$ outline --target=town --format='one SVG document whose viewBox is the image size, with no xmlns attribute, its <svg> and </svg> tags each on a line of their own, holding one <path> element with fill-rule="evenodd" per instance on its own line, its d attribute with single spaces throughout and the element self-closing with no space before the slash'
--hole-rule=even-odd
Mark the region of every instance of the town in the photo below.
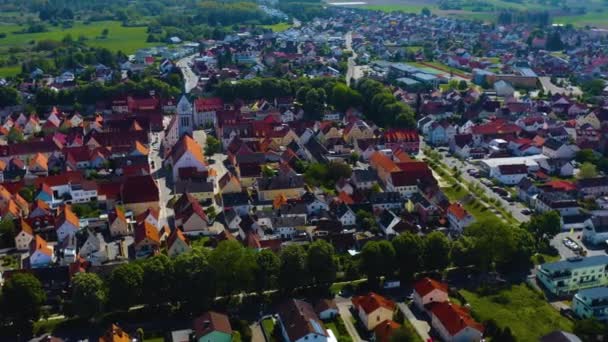
<svg viewBox="0 0 608 342">
<path fill-rule="evenodd" d="M 308 341 L 600 341 L 608 332 L 608 171 L 608 29 L 567 25 L 539 25 L 535 16 L 528 22 L 489 23 L 436 15 L 427 9 L 417 13 L 375 11 L 339 6 L 328 8 L 325 15 L 299 20 L 269 4 L 260 6 L 267 15 L 290 23 L 280 30 L 241 26 L 217 39 L 187 39 L 176 34 L 127 55 L 99 48 L 85 48 L 74 38 L 64 37 L 53 65 L 28 61 L 19 75 L 0 78 L 0 341 Z"/>
</svg>

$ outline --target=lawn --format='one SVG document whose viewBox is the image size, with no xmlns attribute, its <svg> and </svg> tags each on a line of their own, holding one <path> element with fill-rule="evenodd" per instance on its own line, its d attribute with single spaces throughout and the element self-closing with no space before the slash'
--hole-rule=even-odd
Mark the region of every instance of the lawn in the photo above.
<svg viewBox="0 0 608 342">
<path fill-rule="evenodd" d="M 289 23 L 282 22 L 280 23 L 279 23 L 271 25 L 262 25 L 261 27 L 268 29 L 270 29 L 274 32 L 280 32 L 285 31 L 292 27 L 293 26 Z"/>
<path fill-rule="evenodd" d="M 386 12 L 391 12 L 400 11 L 408 13 L 421 13 L 422 9 L 426 7 L 432 10 L 435 8 L 432 6 L 426 6 L 418 4 L 392 4 L 388 5 L 368 5 L 362 6 L 362 8 Z"/>
<path fill-rule="evenodd" d="M 21 65 L 16 65 L 12 66 L 0 67 L 0 77 L 8 77 L 17 75 L 21 73 Z"/>
<path fill-rule="evenodd" d="M 267 318 L 263 320 L 262 321 L 262 327 L 264 331 L 264 332 L 271 342 L 276 340 L 275 335 L 275 331 L 274 333 L 276 323 L 275 322 L 272 318 Z"/>
<path fill-rule="evenodd" d="M 554 330 L 562 330 L 572 332 L 574 323 L 560 315 L 558 311 L 547 302 L 543 294 L 529 288 L 524 284 L 514 285 L 509 289 L 500 291 L 497 295 L 482 296 L 476 293 L 465 290 L 459 291 L 470 304 L 473 312 L 482 321 L 494 319 L 500 327 L 509 326 L 518 341 L 538 341 L 540 337 Z"/>
<path fill-rule="evenodd" d="M 352 339 L 345 327 L 341 317 L 339 316 L 332 321 L 328 322 L 324 322 L 324 324 L 327 329 L 331 329 L 338 341 L 352 341 Z"/>
<path fill-rule="evenodd" d="M 88 39 L 86 43 L 91 46 L 103 47 L 115 51 L 121 50 L 125 53 L 132 53 L 140 48 L 154 46 L 155 44 L 146 42 L 147 35 L 146 31 L 146 27 L 123 27 L 119 21 L 102 21 L 91 23 L 87 25 L 81 22 L 75 23 L 73 27 L 69 28 L 56 27 L 47 25 L 48 32 L 19 34 L 21 33 L 14 33 L 22 30 L 27 26 L 11 25 L 0 25 L 0 33 L 5 33 L 8 35 L 4 38 L 0 38 L 0 48 L 14 46 L 27 46 L 31 41 L 48 40 L 62 40 L 67 34 L 71 35 L 73 39 L 78 39 L 81 35 Z M 104 29 L 108 29 L 108 34 L 106 38 L 102 38 L 101 34 Z"/>
</svg>

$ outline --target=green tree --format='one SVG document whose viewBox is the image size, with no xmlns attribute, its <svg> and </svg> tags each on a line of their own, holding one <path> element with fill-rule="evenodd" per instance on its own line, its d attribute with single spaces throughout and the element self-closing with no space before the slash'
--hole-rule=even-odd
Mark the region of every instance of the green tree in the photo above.
<svg viewBox="0 0 608 342">
<path fill-rule="evenodd" d="M 305 285 L 309 283 L 309 276 L 307 272 L 307 264 L 306 266 L 307 256 L 306 252 L 301 245 L 290 245 L 283 249 L 280 254 L 280 260 L 281 260 L 279 276 L 279 283 L 280 287 L 288 292 L 292 291 L 296 288 Z"/>
<path fill-rule="evenodd" d="M 597 177 L 598 173 L 597 168 L 595 165 L 588 162 L 585 162 L 580 166 L 578 176 L 579 178 L 584 179 Z"/>
<path fill-rule="evenodd" d="M 475 247 L 475 242 L 473 238 L 468 236 L 463 236 L 453 242 L 450 257 L 455 266 L 462 267 L 473 265 L 475 265 L 479 259 L 479 256 L 476 255 L 477 251 Z"/>
<path fill-rule="evenodd" d="M 19 103 L 20 103 L 21 99 L 19 92 L 14 88 L 7 86 L 2 86 L 4 87 L 0 87 L 0 107 L 13 106 Z"/>
<path fill-rule="evenodd" d="M 394 248 L 398 262 L 399 272 L 401 279 L 406 280 L 411 280 L 415 273 L 423 269 L 423 261 L 422 256 L 424 249 L 424 242 L 421 237 L 410 232 L 406 232 L 392 239 L 392 244 Z"/>
<path fill-rule="evenodd" d="M 173 272 L 173 260 L 166 255 L 160 254 L 148 259 L 142 264 L 143 276 L 143 284 L 154 284 L 154 286 L 143 286 L 142 293 L 143 301 L 148 304 L 155 305 L 161 304 L 167 301 L 173 288 L 173 282 L 176 281 L 172 278 Z"/>
<path fill-rule="evenodd" d="M 207 135 L 207 137 L 205 147 L 205 155 L 210 156 L 214 154 L 222 152 L 221 151 L 221 143 L 218 139 L 213 136 L 209 135 Z"/>
<path fill-rule="evenodd" d="M 391 244 L 391 243 L 385 240 L 380 241 L 371 241 L 366 243 L 363 248 L 360 255 L 360 267 L 362 272 L 366 274 L 369 282 L 374 285 L 377 285 L 380 276 L 391 276 L 395 269 L 395 250 Z"/>
<path fill-rule="evenodd" d="M 231 294 L 237 291 L 253 289 L 254 280 L 254 276 L 257 270 L 257 264 L 252 250 L 246 248 L 240 243 L 233 240 L 221 242 L 210 254 L 209 262 L 213 269 L 216 276 L 216 281 L 218 293 L 223 294 Z"/>
<path fill-rule="evenodd" d="M 263 249 L 261 252 L 257 253 L 255 258 L 258 270 L 255 275 L 256 290 L 260 291 L 277 288 L 278 283 L 278 276 L 280 271 L 281 261 L 279 257 L 273 252 L 267 249 Z"/>
<path fill-rule="evenodd" d="M 576 155 L 576 161 L 580 163 L 590 163 L 595 164 L 598 162 L 599 158 L 594 150 L 590 149 L 583 149 L 579 151 L 578 151 Z"/>
<path fill-rule="evenodd" d="M 434 231 L 426 236 L 424 240 L 424 245 L 423 258 L 425 266 L 428 270 L 443 270 L 449 265 L 450 243 L 448 239 L 442 232 Z"/>
<path fill-rule="evenodd" d="M 580 320 L 575 320 L 574 329 L 573 333 L 584 341 L 598 341 L 602 340 L 600 336 L 605 336 L 608 332 L 608 330 L 604 324 L 596 319 L 584 319 Z"/>
<path fill-rule="evenodd" d="M 5 248 L 14 247 L 15 240 L 14 239 L 17 233 L 14 221 L 6 217 L 5 217 L 0 220 L 0 247 Z"/>
<path fill-rule="evenodd" d="M 460 80 L 458 84 L 458 90 L 459 90 L 463 91 L 468 89 L 468 85 L 467 81 L 463 80 Z"/>
<path fill-rule="evenodd" d="M 420 340 L 420 338 L 414 334 L 416 333 L 409 329 L 404 325 L 401 326 L 401 327 L 394 331 L 390 338 L 390 342 L 416 342 Z"/>
<path fill-rule="evenodd" d="M 374 216 L 371 212 L 366 211 L 362 209 L 359 209 L 356 213 L 356 221 L 359 226 L 364 230 L 373 232 L 377 231 L 378 227 L 378 225 Z"/>
<path fill-rule="evenodd" d="M 8 134 L 7 139 L 9 143 L 16 143 L 23 142 L 25 139 L 23 133 L 19 130 L 14 127 L 11 127 Z"/>
<path fill-rule="evenodd" d="M 424 7 L 421 11 L 421 13 L 422 15 L 427 17 L 431 16 L 431 12 L 429 8 L 428 7 Z"/>
<path fill-rule="evenodd" d="M 174 274 L 173 279 L 176 279 L 172 293 L 175 300 L 189 304 L 190 307 L 197 310 L 208 308 L 211 302 L 216 297 L 216 290 L 215 273 L 208 260 L 209 258 L 207 249 L 193 249 L 192 251 L 178 255 L 174 261 Z"/>
<path fill-rule="evenodd" d="M 72 281 L 72 308 L 77 315 L 84 318 L 91 318 L 103 312 L 103 308 L 107 301 L 107 297 L 106 286 L 100 277 L 94 273 L 78 273 Z"/>
<path fill-rule="evenodd" d="M 23 273 L 18 273 L 10 277 L 4 284 L 2 288 L 2 297 L 0 297 L 0 312 L 6 321 L 16 327 L 18 331 L 24 332 L 28 332 L 31 327 L 32 323 L 40 317 L 41 307 L 46 300 L 46 295 L 39 280 L 31 274 Z"/>
<path fill-rule="evenodd" d="M 537 250 L 541 250 L 548 247 L 550 240 L 561 231 L 561 219 L 559 213 L 556 211 L 551 211 L 540 214 L 533 214 L 529 222 L 522 224 L 522 228 L 528 231 L 533 236 Z"/>
<path fill-rule="evenodd" d="M 108 283 L 109 287 L 109 294 L 110 302 L 114 307 L 122 309 L 127 309 L 136 304 L 140 303 L 142 295 L 143 281 L 143 270 L 140 265 L 133 263 L 128 263 L 117 266 L 112 272 Z"/>
<path fill-rule="evenodd" d="M 307 253 L 307 260 L 308 270 L 314 282 L 318 285 L 328 285 L 334 282 L 336 278 L 337 267 L 334 255 L 334 247 L 329 243 L 324 240 L 318 240 L 310 244 Z"/>
</svg>

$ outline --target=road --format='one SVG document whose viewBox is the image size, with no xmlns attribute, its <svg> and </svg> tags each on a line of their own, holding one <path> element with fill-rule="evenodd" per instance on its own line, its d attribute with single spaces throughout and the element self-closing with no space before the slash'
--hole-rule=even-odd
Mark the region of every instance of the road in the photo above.
<svg viewBox="0 0 608 342">
<path fill-rule="evenodd" d="M 266 342 L 261 326 L 259 322 L 254 322 L 250 327 L 252 335 L 251 336 L 251 342 Z"/>
<path fill-rule="evenodd" d="M 163 132 L 152 132 L 150 140 L 150 150 L 149 159 L 151 171 L 155 178 L 159 189 L 159 204 L 160 208 L 159 219 L 160 226 L 168 225 L 169 221 L 173 216 L 173 210 L 167 207 L 167 203 L 171 198 L 172 189 L 168 187 L 166 176 L 169 174 L 165 168 L 163 168 L 163 157 L 161 154 L 160 149 L 164 134 Z"/>
<path fill-rule="evenodd" d="M 429 333 L 430 327 L 426 321 L 422 321 L 417 319 L 410 309 L 406 304 L 401 302 L 396 304 L 400 310 L 404 315 L 404 316 L 410 323 L 414 328 L 422 340 L 423 341 L 427 341 L 431 340 Z"/>
<path fill-rule="evenodd" d="M 525 222 L 529 221 L 530 217 L 521 213 L 523 210 L 528 208 L 519 202 L 510 203 L 502 198 L 489 187 L 480 182 L 477 178 L 470 176 L 467 172 L 468 169 L 478 169 L 476 166 L 465 161 L 461 161 L 447 154 L 444 154 L 443 162 L 450 168 L 455 167 L 460 170 L 463 179 L 472 184 L 476 184 L 484 190 L 485 195 L 498 201 L 518 222 Z"/>
<path fill-rule="evenodd" d="M 577 96 L 582 95 L 582 91 L 577 87 L 573 87 L 563 88 L 556 85 L 551 82 L 551 77 L 539 77 L 539 80 L 542 86 L 545 93 L 558 94 Z"/>
<path fill-rule="evenodd" d="M 352 31 L 350 31 L 345 34 L 345 46 L 346 50 L 352 52 L 352 56 L 348 58 L 347 62 L 347 66 L 346 81 L 347 85 L 350 85 L 351 79 L 356 80 L 361 77 L 358 67 L 356 65 L 356 61 L 357 56 L 356 52 L 352 48 Z"/>
<path fill-rule="evenodd" d="M 184 89 L 186 93 L 189 93 L 192 89 L 196 87 L 199 79 L 197 75 L 195 74 L 190 66 L 190 64 L 196 56 L 196 55 L 191 55 L 183 58 L 179 60 L 176 64 L 181 70 L 184 77 Z"/>
<path fill-rule="evenodd" d="M 349 309 L 351 305 L 351 300 L 339 296 L 335 298 L 339 313 L 344 323 L 344 326 L 354 342 L 363 342 L 355 327 L 353 323 L 353 318 L 351 313 Z"/>
</svg>

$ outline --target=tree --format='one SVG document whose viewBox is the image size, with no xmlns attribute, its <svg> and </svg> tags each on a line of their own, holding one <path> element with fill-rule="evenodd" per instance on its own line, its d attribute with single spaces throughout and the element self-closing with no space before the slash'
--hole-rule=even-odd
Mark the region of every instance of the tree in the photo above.
<svg viewBox="0 0 608 342">
<path fill-rule="evenodd" d="M 497 220 L 489 221 L 478 221 L 474 223 L 466 228 L 464 234 L 472 238 L 474 243 L 475 254 L 478 258 L 477 266 L 484 271 L 489 271 L 495 264 L 506 262 L 516 247 L 514 237 L 511 228 L 502 223 Z"/>
<path fill-rule="evenodd" d="M 459 90 L 463 91 L 468 89 L 468 85 L 467 81 L 463 80 L 460 80 L 458 84 L 458 90 Z"/>
<path fill-rule="evenodd" d="M 451 254 L 450 257 L 453 262 L 455 266 L 464 267 L 476 264 L 477 260 L 479 260 L 476 254 L 477 250 L 475 248 L 475 242 L 473 238 L 468 236 L 462 236 L 452 244 Z"/>
<path fill-rule="evenodd" d="M 598 173 L 597 171 L 597 167 L 595 165 L 588 162 L 585 162 L 580 166 L 578 176 L 579 178 L 584 179 L 592 178 L 597 177 Z"/>
<path fill-rule="evenodd" d="M 14 221 L 9 218 L 5 217 L 0 220 L 0 247 L 5 248 L 14 247 L 15 240 L 14 239 L 17 233 Z"/>
<path fill-rule="evenodd" d="M 109 285 L 109 294 L 110 302 L 115 307 L 122 309 L 127 309 L 135 304 L 139 304 L 142 296 L 143 280 L 143 270 L 140 265 L 133 263 L 128 263 L 120 265 L 112 271 L 108 285 Z"/>
<path fill-rule="evenodd" d="M 221 152 L 221 143 L 218 139 L 213 136 L 209 135 L 207 135 L 205 147 L 205 155 L 210 156 L 217 153 Z"/>
<path fill-rule="evenodd" d="M 8 134 L 7 139 L 9 143 L 16 143 L 23 142 L 25 139 L 23 134 L 21 131 L 14 127 L 11 127 Z"/>
<path fill-rule="evenodd" d="M 172 293 L 175 300 L 188 303 L 191 308 L 198 310 L 207 308 L 216 295 L 216 290 L 215 273 L 208 260 L 208 250 L 204 249 L 193 249 L 192 251 L 178 255 L 174 261 L 174 274 L 173 279 L 179 279 L 174 285 L 175 287 Z"/>
<path fill-rule="evenodd" d="M 529 222 L 522 224 L 522 228 L 531 233 L 534 239 L 536 248 L 537 250 L 541 250 L 549 245 L 550 240 L 561 231 L 561 219 L 559 213 L 556 211 L 551 211 L 540 214 L 533 214 Z"/>
<path fill-rule="evenodd" d="M 109 29 L 108 28 L 104 28 L 102 31 L 101 35 L 104 37 L 107 37 L 109 33 Z"/>
<path fill-rule="evenodd" d="M 439 231 L 435 231 L 425 236 L 424 243 L 423 259 L 425 265 L 428 270 L 444 270 L 449 264 L 450 243 L 447 237 Z"/>
<path fill-rule="evenodd" d="M 0 312 L 8 322 L 16 326 L 17 330 L 27 332 L 33 322 L 40 317 L 40 310 L 46 299 L 46 295 L 39 280 L 31 274 L 23 273 L 17 273 L 10 277 L 4 284 L 2 288 L 2 296 L 0 299 Z"/>
<path fill-rule="evenodd" d="M 19 103 L 21 100 L 19 92 L 14 88 L 7 86 L 2 86 L 4 87 L 0 87 L 0 107 L 13 106 Z"/>
<path fill-rule="evenodd" d="M 601 95 L 603 91 L 606 86 L 604 81 L 600 79 L 594 79 L 585 82 L 581 84 L 581 87 L 586 96 L 590 96 L 592 97 Z"/>
<path fill-rule="evenodd" d="M 288 292 L 292 291 L 296 288 L 307 284 L 309 279 L 306 262 L 308 256 L 302 246 L 298 245 L 290 245 L 282 250 L 280 254 L 280 260 L 281 260 L 279 276 L 279 283 L 280 287 Z"/>
<path fill-rule="evenodd" d="M 307 114 L 312 118 L 320 118 L 323 110 L 325 108 L 326 94 L 325 89 L 316 89 L 314 88 L 307 91 L 302 105 L 305 112 Z"/>
<path fill-rule="evenodd" d="M 600 341 L 599 337 L 608 333 L 608 329 L 601 322 L 596 319 L 592 318 L 593 319 L 588 319 L 576 320 L 574 326 L 574 333 L 584 341 Z"/>
<path fill-rule="evenodd" d="M 258 270 L 255 275 L 255 279 L 256 289 L 260 292 L 264 290 L 277 288 L 278 282 L 278 277 L 280 270 L 281 261 L 275 253 L 267 249 L 263 249 L 261 252 L 257 253 L 255 258 Z"/>
<path fill-rule="evenodd" d="M 371 212 L 366 211 L 362 209 L 359 209 L 356 213 L 356 221 L 362 229 L 372 232 L 377 231 L 378 225 L 374 216 Z"/>
<path fill-rule="evenodd" d="M 380 276 L 387 276 L 392 274 L 395 268 L 395 250 L 391 244 L 391 243 L 385 240 L 379 241 L 371 241 L 366 243 L 363 248 L 360 255 L 360 267 L 363 273 L 367 274 L 368 281 L 372 284 L 377 285 Z"/>
<path fill-rule="evenodd" d="M 390 338 L 390 342 L 415 342 L 420 340 L 411 329 L 409 329 L 404 325 L 399 328 L 395 330 L 392 334 Z"/>
<path fill-rule="evenodd" d="M 424 243 L 421 237 L 410 232 L 406 232 L 392 239 L 392 244 L 394 248 L 396 256 L 396 260 L 399 260 L 398 264 L 400 277 L 404 280 L 411 280 L 415 273 L 423 269 L 423 261 L 422 256 L 424 249 Z"/>
<path fill-rule="evenodd" d="M 336 278 L 337 267 L 334 256 L 334 248 L 331 244 L 324 240 L 318 240 L 310 244 L 307 253 L 307 260 L 308 270 L 315 284 L 320 285 L 333 283 Z"/>
<path fill-rule="evenodd" d="M 590 163 L 595 164 L 598 162 L 599 158 L 594 150 L 590 149 L 583 149 L 579 151 L 578 151 L 576 155 L 576 161 L 582 164 L 583 163 Z"/>
<path fill-rule="evenodd" d="M 221 242 L 210 254 L 209 262 L 214 271 L 216 278 L 217 290 L 219 294 L 231 294 L 236 291 L 253 289 L 254 279 L 257 266 L 252 250 L 246 248 L 240 243 L 233 240 Z"/>
<path fill-rule="evenodd" d="M 107 294 L 105 285 L 101 278 L 96 273 L 78 273 L 72 281 L 72 307 L 75 313 L 80 317 L 89 318 L 93 317 L 103 312 L 103 308 L 107 300 Z"/>
<path fill-rule="evenodd" d="M 431 16 L 431 12 L 429 8 L 425 7 L 421 10 L 421 13 L 422 15 L 427 17 Z"/>
<path fill-rule="evenodd" d="M 170 293 L 172 289 L 172 285 L 175 280 L 172 278 L 173 272 L 173 262 L 167 255 L 161 254 L 148 259 L 142 264 L 143 276 L 143 284 L 154 284 L 154 286 L 143 286 L 142 293 L 143 301 L 148 304 L 155 305 L 162 304 L 170 297 Z"/>
</svg>

